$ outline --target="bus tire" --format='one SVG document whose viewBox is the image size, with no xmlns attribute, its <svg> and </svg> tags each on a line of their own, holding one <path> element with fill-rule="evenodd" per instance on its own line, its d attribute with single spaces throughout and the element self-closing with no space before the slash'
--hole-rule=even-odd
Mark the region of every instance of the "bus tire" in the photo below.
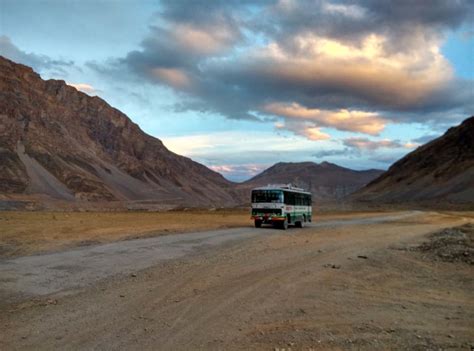
<svg viewBox="0 0 474 351">
<path fill-rule="evenodd" d="M 288 221 L 286 218 L 285 220 L 281 222 L 281 229 L 286 230 L 288 229 Z"/>
<path fill-rule="evenodd" d="M 262 221 L 258 220 L 254 220 L 256 221 L 254 223 L 256 228 L 261 228 L 262 224 Z"/>
<path fill-rule="evenodd" d="M 295 222 L 295 226 L 298 228 L 303 228 L 304 226 L 304 221 L 302 220 L 300 221 Z"/>
</svg>

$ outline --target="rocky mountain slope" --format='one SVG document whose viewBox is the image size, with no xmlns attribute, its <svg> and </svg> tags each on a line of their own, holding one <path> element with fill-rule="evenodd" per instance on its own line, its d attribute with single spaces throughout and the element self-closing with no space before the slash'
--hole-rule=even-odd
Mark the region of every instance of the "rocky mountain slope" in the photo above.
<svg viewBox="0 0 474 351">
<path fill-rule="evenodd" d="M 384 172 L 381 170 L 370 170 L 358 171 L 346 168 L 327 162 L 318 163 L 310 162 L 302 162 L 298 163 L 278 163 L 269 168 L 256 176 L 240 185 L 240 188 L 248 189 L 269 184 L 285 184 L 290 183 L 311 191 L 315 200 L 330 200 L 339 199 L 350 194 L 359 189 Z"/>
<path fill-rule="evenodd" d="M 467 119 L 459 126 L 451 128 L 442 136 L 418 148 L 395 163 L 382 175 L 354 194 L 352 198 L 360 201 L 386 203 L 424 203 L 439 206 L 443 206 L 451 204 L 474 204 L 474 116 Z"/>
<path fill-rule="evenodd" d="M 30 68 L 13 62 L 0 56 L 0 200 L 19 198 L 33 198 L 45 201 L 82 202 L 86 203 L 115 202 L 134 204 L 170 204 L 190 206 L 231 206 L 236 204 L 233 184 L 217 173 L 185 157 L 172 153 L 157 139 L 146 134 L 125 115 L 98 97 L 91 97 L 59 80 L 43 80 Z"/>
</svg>

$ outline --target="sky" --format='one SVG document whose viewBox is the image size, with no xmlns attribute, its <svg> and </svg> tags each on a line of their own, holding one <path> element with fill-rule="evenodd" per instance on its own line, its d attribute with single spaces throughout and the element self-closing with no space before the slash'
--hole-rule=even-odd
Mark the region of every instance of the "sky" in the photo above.
<svg viewBox="0 0 474 351">
<path fill-rule="evenodd" d="M 190 157 L 221 173 L 230 180 L 244 181 L 277 162 L 327 161 L 357 170 L 373 168 L 386 169 L 395 161 L 420 145 L 443 134 L 445 130 L 474 114 L 474 0 L 395 1 L 277 0 L 273 1 L 221 0 L 0 0 L 0 55 L 32 67 L 45 79 L 61 79 L 91 96 L 97 95 L 126 114 L 146 132 L 162 140 L 171 151 Z"/>
</svg>

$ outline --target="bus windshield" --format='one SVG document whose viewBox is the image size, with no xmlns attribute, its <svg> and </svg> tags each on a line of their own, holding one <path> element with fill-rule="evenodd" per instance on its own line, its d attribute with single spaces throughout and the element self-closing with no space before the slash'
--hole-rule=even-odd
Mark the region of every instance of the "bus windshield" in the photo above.
<svg viewBox="0 0 474 351">
<path fill-rule="evenodd" d="M 282 203 L 284 202 L 283 193 L 281 190 L 254 190 L 252 193 L 252 202 L 255 203 Z"/>
</svg>

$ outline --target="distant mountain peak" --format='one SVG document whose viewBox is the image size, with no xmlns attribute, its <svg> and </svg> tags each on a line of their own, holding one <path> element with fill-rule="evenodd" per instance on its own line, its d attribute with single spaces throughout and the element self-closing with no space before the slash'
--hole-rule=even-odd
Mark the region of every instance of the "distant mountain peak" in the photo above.
<svg viewBox="0 0 474 351">
<path fill-rule="evenodd" d="M 319 164 L 311 161 L 305 162 L 280 162 L 275 164 L 249 180 L 240 185 L 240 188 L 250 189 L 251 187 L 264 186 L 270 184 L 291 184 L 311 191 L 315 199 L 319 199 L 332 200 L 341 198 L 353 192 L 363 186 L 382 173 L 383 171 L 379 170 L 363 171 L 355 171 L 326 161 Z"/>
</svg>

